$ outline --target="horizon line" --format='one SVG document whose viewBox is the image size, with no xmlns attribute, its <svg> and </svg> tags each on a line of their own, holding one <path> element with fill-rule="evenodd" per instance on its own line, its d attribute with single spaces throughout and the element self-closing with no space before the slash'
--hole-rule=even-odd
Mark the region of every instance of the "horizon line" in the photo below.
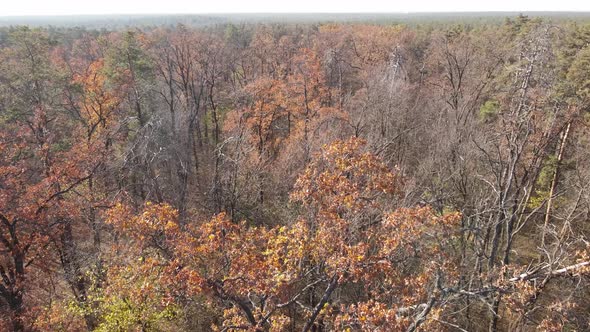
<svg viewBox="0 0 590 332">
<path fill-rule="evenodd" d="M 139 12 L 131 13 L 75 13 L 53 14 L 18 14 L 0 15 L 0 18 L 17 18 L 40 17 L 62 17 L 85 16 L 89 17 L 106 16 L 184 16 L 199 15 L 203 16 L 238 15 L 331 15 L 406 15 L 425 14 L 430 15 L 435 14 L 507 14 L 522 13 L 533 14 L 538 13 L 549 14 L 553 13 L 560 14 L 568 13 L 577 14 L 590 14 L 590 10 L 586 10 L 582 11 L 578 10 L 493 10 L 485 11 L 457 10 L 455 11 L 413 11 L 363 12 L 324 12 L 320 11 L 314 12 L 231 12 L 181 12 L 143 13 Z"/>
</svg>

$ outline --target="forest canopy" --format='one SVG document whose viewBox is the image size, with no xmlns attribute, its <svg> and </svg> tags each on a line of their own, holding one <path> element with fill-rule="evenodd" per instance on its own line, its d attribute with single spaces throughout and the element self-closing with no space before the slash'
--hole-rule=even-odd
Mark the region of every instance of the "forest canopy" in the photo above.
<svg viewBox="0 0 590 332">
<path fill-rule="evenodd" d="M 590 331 L 590 241 L 590 22 L 583 18 L 514 16 L 481 20 L 438 19 L 395 22 L 368 15 L 365 19 L 353 20 L 264 22 L 213 17 L 196 24 L 149 17 L 146 24 L 78 27 L 7 26 L 0 28 L 0 331 Z"/>
</svg>

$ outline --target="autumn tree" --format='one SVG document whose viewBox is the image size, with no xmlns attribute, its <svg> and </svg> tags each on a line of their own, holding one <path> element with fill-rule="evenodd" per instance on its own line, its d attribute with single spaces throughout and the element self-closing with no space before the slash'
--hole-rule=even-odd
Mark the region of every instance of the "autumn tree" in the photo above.
<svg viewBox="0 0 590 332">
<path fill-rule="evenodd" d="M 273 228 L 250 226 L 247 222 L 231 223 L 223 213 L 206 222 L 182 226 L 170 206 L 149 204 L 137 217 L 122 205 L 111 212 L 111 222 L 125 234 L 137 234 L 134 240 L 145 256 L 140 265 L 163 266 L 162 280 L 169 280 L 166 286 L 172 297 L 181 303 L 184 298 L 204 295 L 216 301 L 225 311 L 219 328 L 227 330 L 281 330 L 290 325 L 308 331 L 322 326 L 331 328 L 360 327 L 368 329 L 375 324 L 390 328 L 404 327 L 413 330 L 427 321 L 430 313 L 435 311 L 443 297 L 442 286 L 451 280 L 454 265 L 444 254 L 458 216 L 454 214 L 438 216 L 429 208 L 397 208 L 387 203 L 387 198 L 400 192 L 401 180 L 376 157 L 363 151 L 363 141 L 352 139 L 327 145 L 301 176 L 292 195 L 293 202 L 301 202 L 303 210 L 300 220 L 292 224 Z M 369 289 L 379 290 L 382 296 L 361 299 L 345 294 L 359 286 L 360 281 Z M 410 282 L 413 286 L 412 292 L 404 292 Z M 335 290 L 341 290 L 341 295 L 334 297 Z M 429 259 L 420 265 L 421 257 Z"/>
</svg>

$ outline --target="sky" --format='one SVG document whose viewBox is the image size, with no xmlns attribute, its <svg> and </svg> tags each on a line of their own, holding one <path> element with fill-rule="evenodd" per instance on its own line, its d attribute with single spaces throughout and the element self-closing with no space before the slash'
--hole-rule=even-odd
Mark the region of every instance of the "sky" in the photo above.
<svg viewBox="0 0 590 332">
<path fill-rule="evenodd" d="M 590 11 L 590 0 L 401 0 L 258 0 L 90 0 L 0 0 L 0 16 L 58 15 L 103 14 L 199 14 L 222 13 L 283 13 L 287 12 L 306 13 L 364 13 L 445 12 L 470 11 Z"/>
</svg>

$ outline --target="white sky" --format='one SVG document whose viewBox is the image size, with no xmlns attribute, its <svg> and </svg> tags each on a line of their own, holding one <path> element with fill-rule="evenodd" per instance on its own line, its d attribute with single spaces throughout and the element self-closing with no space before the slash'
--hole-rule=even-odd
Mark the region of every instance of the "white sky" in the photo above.
<svg viewBox="0 0 590 332">
<path fill-rule="evenodd" d="M 273 13 L 286 12 L 309 13 L 396 12 L 441 12 L 464 11 L 590 11 L 590 0 L 410 0 L 232 0 L 55 0 L 0 0 L 0 16 L 35 15 L 108 14 L 160 14 L 183 13 Z"/>
</svg>

